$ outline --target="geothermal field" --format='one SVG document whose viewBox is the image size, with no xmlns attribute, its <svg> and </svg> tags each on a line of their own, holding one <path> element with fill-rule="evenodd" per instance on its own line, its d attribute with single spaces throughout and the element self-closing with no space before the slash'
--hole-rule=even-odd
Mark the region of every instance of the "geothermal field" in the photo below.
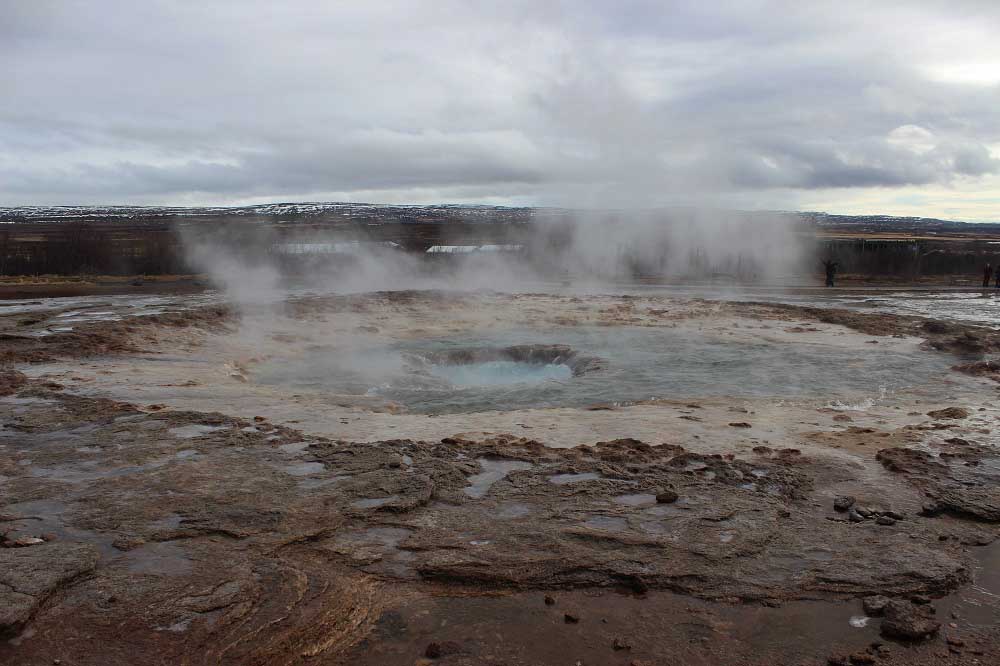
<svg viewBox="0 0 1000 666">
<path fill-rule="evenodd" d="M 150 283 L 127 294 L 7 299 L 0 307 L 0 453 L 0 629 L 0 662 L 12 664 L 595 664 L 646 665 L 795 664 L 990 664 L 1000 648 L 1000 454 L 999 297 L 973 289 L 847 287 L 715 284 L 682 287 L 575 276 L 553 281 L 493 262 L 432 277 L 373 256 L 349 280 L 305 279 L 213 247 L 192 250 L 205 269 L 205 290 L 180 294 Z"/>
</svg>

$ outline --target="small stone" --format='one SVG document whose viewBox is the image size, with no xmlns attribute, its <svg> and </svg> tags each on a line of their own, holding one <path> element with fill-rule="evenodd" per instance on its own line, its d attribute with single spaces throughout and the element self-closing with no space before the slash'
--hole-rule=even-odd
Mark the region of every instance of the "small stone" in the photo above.
<svg viewBox="0 0 1000 666">
<path fill-rule="evenodd" d="M 872 510 L 866 507 L 860 506 L 855 506 L 854 510 L 864 518 L 870 518 L 874 515 Z"/>
<path fill-rule="evenodd" d="M 617 637 L 613 639 L 613 644 L 612 646 L 615 651 L 628 650 L 632 650 L 632 645 L 622 638 Z"/>
<path fill-rule="evenodd" d="M 864 521 L 865 519 L 859 512 L 852 508 L 849 513 L 848 517 L 851 522 L 859 523 Z"/>
<path fill-rule="evenodd" d="M 886 511 L 883 515 L 894 520 L 899 521 L 905 519 L 905 515 L 899 512 L 890 510 L 891 511 Z"/>
<path fill-rule="evenodd" d="M 875 522 L 879 525 L 888 526 L 894 525 L 896 522 L 896 520 L 886 515 L 882 515 L 877 518 Z"/>
<path fill-rule="evenodd" d="M 847 656 L 841 655 L 830 655 L 827 660 L 827 666 L 848 666 L 849 660 Z"/>
<path fill-rule="evenodd" d="M 649 591 L 649 586 L 641 576 L 634 576 L 631 580 L 631 587 L 633 591 L 637 594 L 644 595 Z"/>
<path fill-rule="evenodd" d="M 917 605 L 907 601 L 892 600 L 885 608 L 885 618 L 881 624 L 881 634 L 886 637 L 907 640 L 921 640 L 937 633 L 941 624 L 932 618 L 932 609 L 926 605 Z"/>
<path fill-rule="evenodd" d="M 855 666 L 863 666 L 873 664 L 875 663 L 875 658 L 870 654 L 866 652 L 858 652 L 853 654 L 849 657 L 850 663 Z"/>
<path fill-rule="evenodd" d="M 565 623 L 570 624 L 574 624 L 579 623 L 580 619 L 577 615 L 572 614 L 568 613 L 564 613 L 564 619 Z"/>
<path fill-rule="evenodd" d="M 862 601 L 863 612 L 870 617 L 879 617 L 884 613 L 885 609 L 891 600 L 887 597 L 880 595 L 875 595 L 873 596 L 865 597 Z"/>
<path fill-rule="evenodd" d="M 968 410 L 958 407 L 943 408 L 945 409 L 931 411 L 926 414 L 935 419 L 966 419 L 969 415 Z"/>
<path fill-rule="evenodd" d="M 937 502 L 926 502 L 921 507 L 920 516 L 931 517 L 937 516 L 942 513 L 943 509 Z"/>
<path fill-rule="evenodd" d="M 444 656 L 461 652 L 460 645 L 452 641 L 446 641 L 441 643 L 435 642 L 430 643 L 425 650 L 425 657 L 432 659 L 437 659 Z"/>
<path fill-rule="evenodd" d="M 728 424 L 730 427 L 741 428 L 752 428 L 751 424 L 747 422 L 732 422 Z"/>
<path fill-rule="evenodd" d="M 856 500 L 853 496 L 839 496 L 834 499 L 833 507 L 834 506 L 835 511 L 844 512 L 851 508 L 855 504 Z"/>
<path fill-rule="evenodd" d="M 551 606 L 555 604 L 556 603 L 555 599 L 551 596 L 547 595 L 545 595 L 544 600 L 545 605 Z"/>
<path fill-rule="evenodd" d="M 910 599 L 912 603 L 920 605 L 926 605 L 931 603 L 931 598 L 926 595 L 921 595 L 913 595 Z"/>
<path fill-rule="evenodd" d="M 668 504 L 676 502 L 679 498 L 678 494 L 671 490 L 664 490 L 656 495 L 656 502 L 663 504 Z"/>
</svg>

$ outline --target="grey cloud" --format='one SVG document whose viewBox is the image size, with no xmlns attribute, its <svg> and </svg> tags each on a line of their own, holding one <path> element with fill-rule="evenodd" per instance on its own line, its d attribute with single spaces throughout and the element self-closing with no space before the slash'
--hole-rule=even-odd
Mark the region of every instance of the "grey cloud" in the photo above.
<svg viewBox="0 0 1000 666">
<path fill-rule="evenodd" d="M 964 14 L 942 3 L 884 3 L 863 13 L 832 3 L 755 2 L 693 5 L 687 2 L 516 2 L 500 5 L 390 1 L 340 6 L 320 1 L 287 5 L 245 0 L 205 4 L 114 0 L 1 2 L 0 58 L 15 65 L 0 73 L 0 205 L 28 203 L 221 201 L 339 192 L 394 199 L 409 191 L 524 202 L 655 206 L 697 194 L 705 198 L 843 188 L 944 184 L 995 173 L 1000 165 L 988 147 L 1000 142 L 1000 88 L 930 80 L 921 59 L 950 45 L 931 43 L 941 21 L 970 33 L 960 44 L 965 58 L 1000 61 L 1000 53 L 979 36 L 1000 28 L 1000 10 L 986 3 L 963 3 Z M 932 150 L 917 151 L 891 142 L 889 133 L 903 125 L 919 126 L 933 139 Z"/>
</svg>

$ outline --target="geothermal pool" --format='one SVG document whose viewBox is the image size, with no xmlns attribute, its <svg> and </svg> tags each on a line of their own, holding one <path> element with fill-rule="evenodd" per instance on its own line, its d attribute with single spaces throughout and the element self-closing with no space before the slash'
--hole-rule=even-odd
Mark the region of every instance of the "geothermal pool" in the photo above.
<svg viewBox="0 0 1000 666">
<path fill-rule="evenodd" d="M 308 350 L 296 357 L 276 357 L 253 368 L 252 380 L 261 384 L 293 390 L 376 396 L 402 404 L 411 412 L 431 414 L 555 407 L 586 407 L 601 404 L 625 404 L 649 400 L 724 396 L 785 399 L 824 398 L 833 406 L 873 404 L 903 391 L 918 391 L 931 380 L 946 373 L 953 359 L 920 351 L 894 351 L 872 343 L 854 349 L 825 344 L 749 341 L 661 328 L 575 328 L 559 331 L 557 339 L 545 339 L 539 331 L 525 330 L 483 335 L 464 335 L 345 350 L 332 346 Z M 470 348 L 498 348 L 541 343 L 568 345 L 576 353 L 600 359 L 603 366 L 576 376 L 566 364 L 499 361 L 465 364 L 426 364 L 419 361 L 452 350 Z"/>
<path fill-rule="evenodd" d="M 587 663 L 727 663 L 727 655 L 754 653 L 766 663 L 825 663 L 830 654 L 853 654 L 878 640 L 882 618 L 870 617 L 860 599 L 872 595 L 922 599 L 968 646 L 990 652 L 996 644 L 995 546 L 980 548 L 998 535 L 997 382 L 950 369 L 964 360 L 963 339 L 1000 349 L 991 330 L 956 325 L 989 305 L 968 299 L 882 296 L 883 302 L 820 293 L 802 297 L 880 313 L 908 304 L 948 323 L 936 338 L 916 319 L 823 312 L 637 290 L 627 294 L 405 292 L 292 298 L 282 303 L 240 307 L 227 319 L 216 306 L 181 317 L 141 316 L 188 307 L 183 301 L 83 299 L 15 305 L 0 322 L 20 374 L 6 374 L 0 399 L 0 498 L 6 539 L 20 546 L 0 549 L 0 568 L 41 589 L 38 599 L 25 602 L 23 643 L 0 642 L 0 663 L 42 649 L 38 635 L 64 646 L 100 627 L 127 628 L 148 652 L 178 662 L 200 659 L 218 644 L 247 646 L 232 658 L 246 662 L 293 644 L 348 663 L 413 665 L 433 645 L 457 645 L 478 663 L 517 663 L 527 636 L 557 661 L 567 654 Z M 835 508 L 849 496 L 854 514 Z"/>
</svg>

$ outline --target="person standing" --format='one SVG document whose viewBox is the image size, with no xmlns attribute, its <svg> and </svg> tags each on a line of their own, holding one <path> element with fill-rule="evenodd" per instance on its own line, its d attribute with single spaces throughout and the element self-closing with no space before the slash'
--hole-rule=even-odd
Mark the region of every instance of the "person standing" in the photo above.
<svg viewBox="0 0 1000 666">
<path fill-rule="evenodd" d="M 991 278 L 993 275 L 993 270 L 991 264 L 987 263 L 984 268 L 983 275 L 983 288 L 988 288 L 990 285 Z M 1000 278 L 1000 267 L 998 267 L 997 273 L 997 277 Z"/>
<path fill-rule="evenodd" d="M 826 275 L 826 287 L 833 287 L 836 272 L 838 264 L 831 260 L 824 260 L 823 263 Z"/>
</svg>

